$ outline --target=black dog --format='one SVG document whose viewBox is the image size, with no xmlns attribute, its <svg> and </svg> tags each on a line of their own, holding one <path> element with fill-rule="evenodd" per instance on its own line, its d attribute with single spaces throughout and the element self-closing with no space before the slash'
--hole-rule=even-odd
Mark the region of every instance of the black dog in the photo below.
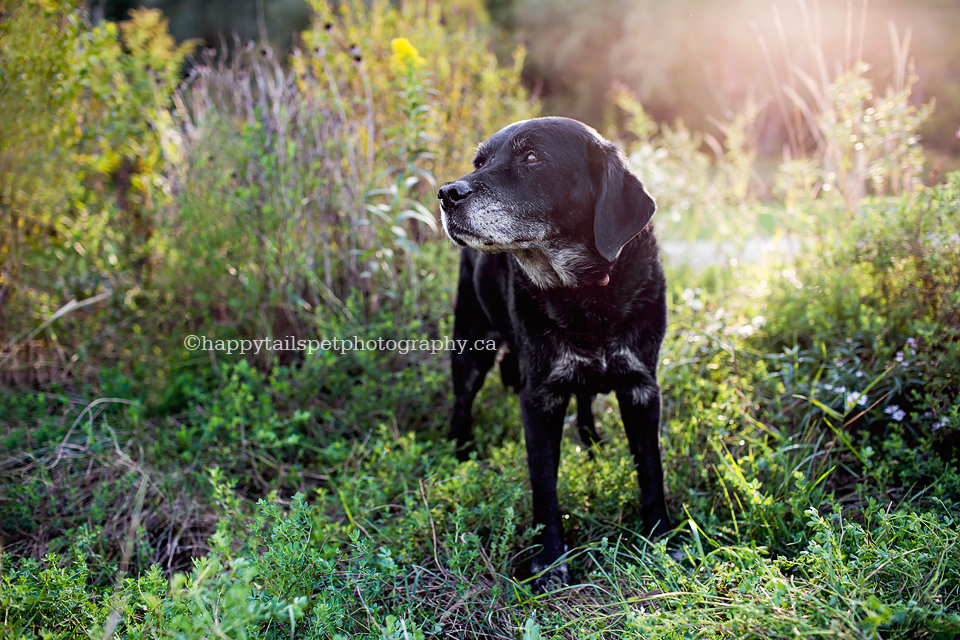
<svg viewBox="0 0 960 640">
<path fill-rule="evenodd" d="M 531 564 L 531 574 L 539 574 L 565 554 L 557 480 L 563 422 L 571 393 L 577 395 L 579 431 L 587 446 L 597 438 L 590 403 L 595 394 L 616 391 L 629 444 L 638 468 L 644 534 L 659 536 L 671 528 L 665 504 L 659 437 L 661 402 L 656 370 L 666 326 L 666 287 L 653 232 L 647 227 L 656 205 L 627 165 L 622 151 L 589 127 L 572 119 L 549 117 L 518 122 L 499 131 L 477 149 L 473 172 L 440 188 L 442 223 L 447 234 L 462 250 L 453 338 L 467 341 L 467 349 L 453 355 L 454 406 L 451 437 L 457 441 L 458 455 L 464 459 L 471 436 L 471 405 L 498 353 L 473 347 L 494 342 L 509 349 L 500 365 L 505 383 L 519 389 L 533 499 L 534 523 L 544 525 L 538 541 L 543 547 Z M 569 581 L 565 564 L 536 579 L 537 589 Z"/>
</svg>

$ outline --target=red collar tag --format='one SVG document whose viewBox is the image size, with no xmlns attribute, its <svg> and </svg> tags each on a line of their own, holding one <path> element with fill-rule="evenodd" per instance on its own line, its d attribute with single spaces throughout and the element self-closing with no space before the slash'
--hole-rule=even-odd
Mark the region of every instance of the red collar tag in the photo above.
<svg viewBox="0 0 960 640">
<path fill-rule="evenodd" d="M 609 284 L 610 278 L 609 274 L 607 274 L 598 283 L 599 286 L 605 286 Z"/>
</svg>

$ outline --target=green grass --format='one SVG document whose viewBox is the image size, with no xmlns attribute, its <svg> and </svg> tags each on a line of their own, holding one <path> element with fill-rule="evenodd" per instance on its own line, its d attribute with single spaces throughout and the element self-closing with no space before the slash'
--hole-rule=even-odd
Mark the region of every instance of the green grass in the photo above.
<svg viewBox="0 0 960 640">
<path fill-rule="evenodd" d="M 597 399 L 598 426 L 607 444 L 590 458 L 573 436 L 565 440 L 559 483 L 574 583 L 553 593 L 533 595 L 522 574 L 533 536 L 518 404 L 492 373 L 474 408 L 480 455 L 458 464 L 444 435 L 449 406 L 448 358 L 442 354 L 316 353 L 300 365 L 261 372 L 242 359 L 210 368 L 179 365 L 180 407 L 144 406 L 122 392 L 134 388 L 120 376 L 93 388 L 2 395 L 5 458 L 0 462 L 0 520 L 5 543 L 0 571 L 0 622 L 7 637 L 503 637 L 625 638 L 748 637 L 952 637 L 960 631 L 960 474 L 956 462 L 956 385 L 953 381 L 957 326 L 941 321 L 937 341 L 922 333 L 933 312 L 950 317 L 950 299 L 931 306 L 930 291 L 908 289 L 880 332 L 847 333 L 844 317 L 871 318 L 883 312 L 865 296 L 829 295 L 828 286 L 877 293 L 905 274 L 886 270 L 827 271 L 800 265 L 671 273 L 671 327 L 662 353 L 663 443 L 670 510 L 680 526 L 672 540 L 682 559 L 640 536 L 635 472 L 626 451 L 614 397 Z M 328 331 L 403 337 L 449 334 L 450 280 L 439 279 L 420 323 L 399 327 L 390 314 L 365 326 L 327 326 Z M 897 201 L 905 214 L 955 199 L 957 181 L 920 199 Z M 843 264 L 865 244 L 838 243 L 825 258 Z M 874 238 L 881 247 L 900 226 L 894 225 Z M 926 263 L 953 247 L 928 247 Z"/>
</svg>

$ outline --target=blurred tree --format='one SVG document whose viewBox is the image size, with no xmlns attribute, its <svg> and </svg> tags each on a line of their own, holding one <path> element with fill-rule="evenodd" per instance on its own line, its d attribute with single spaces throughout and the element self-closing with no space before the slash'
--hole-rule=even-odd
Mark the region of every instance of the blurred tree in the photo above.
<svg viewBox="0 0 960 640">
<path fill-rule="evenodd" d="M 609 94 L 613 84 L 625 84 L 657 120 L 670 121 L 681 117 L 692 129 L 716 132 L 709 117 L 729 120 L 751 99 L 774 95 L 774 83 L 785 82 L 792 65 L 811 72 L 820 53 L 830 74 L 838 67 L 848 68 L 860 53 L 871 66 L 870 77 L 881 88 L 893 82 L 897 65 L 888 25 L 895 24 L 901 41 L 908 27 L 912 33 L 909 55 L 915 59 L 919 80 L 913 98 L 917 106 L 936 96 L 938 109 L 923 130 L 925 146 L 960 156 L 960 141 L 953 134 L 960 123 L 960 38 L 960 3 L 941 0 L 920 0 L 908 3 L 895 0 L 873 0 L 864 14 L 863 0 L 675 0 L 669 3 L 651 0 L 486 0 L 492 17 L 508 40 L 520 40 L 529 50 L 524 79 L 545 100 L 545 112 L 579 118 L 601 128 L 620 120 Z M 772 102 L 760 118 L 758 131 L 761 153 L 779 155 L 786 136 L 781 113 Z"/>
<path fill-rule="evenodd" d="M 246 2 L 237 2 L 233 0 L 89 0 L 91 14 L 108 20 L 117 21 L 126 19 L 130 9 L 142 6 L 161 9 L 170 19 L 170 31 L 178 41 L 194 38 L 202 38 L 208 46 L 219 48 L 221 37 L 232 38 L 234 32 L 243 39 L 261 40 L 265 31 L 266 37 L 273 47 L 284 50 L 290 47 L 293 35 L 307 28 L 310 23 L 311 9 L 305 0 L 250 0 Z"/>
<path fill-rule="evenodd" d="M 608 93 L 617 82 L 626 85 L 658 121 L 671 122 L 680 117 L 693 129 L 717 133 L 708 118 L 730 119 L 749 100 L 774 95 L 774 79 L 785 80 L 791 64 L 808 67 L 813 59 L 811 45 L 821 47 L 831 73 L 837 64 L 846 66 L 859 48 L 873 68 L 869 76 L 879 88 L 893 80 L 895 62 L 887 25 L 892 22 L 901 34 L 912 29 L 910 54 L 915 58 L 919 80 L 913 96 L 917 106 L 936 96 L 937 109 L 922 130 L 925 148 L 960 157 L 960 139 L 953 135 L 960 123 L 960 38 L 960 3 L 949 0 L 872 0 L 864 18 L 862 0 L 676 0 L 484 0 L 501 38 L 496 51 L 506 61 L 518 40 L 530 50 L 524 72 L 525 83 L 545 102 L 546 112 L 578 118 L 599 127 L 619 123 L 621 117 Z M 131 7 L 141 5 L 159 8 L 170 18 L 171 33 L 179 40 L 200 36 L 210 46 L 219 48 L 221 36 L 260 40 L 264 32 L 275 49 L 287 50 L 295 33 L 307 28 L 311 11 L 305 0 L 253 0 L 242 3 L 219 0 L 90 0 L 92 12 L 110 20 L 124 19 Z M 759 115 L 758 132 L 761 154 L 778 156 L 787 136 L 782 113 L 772 104 Z M 764 57 L 761 37 L 771 55 Z"/>
</svg>

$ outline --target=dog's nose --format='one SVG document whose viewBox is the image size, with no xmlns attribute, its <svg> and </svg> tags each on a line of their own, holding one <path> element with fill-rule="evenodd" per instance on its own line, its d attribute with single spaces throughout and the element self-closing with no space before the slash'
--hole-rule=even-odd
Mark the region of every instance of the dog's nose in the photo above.
<svg viewBox="0 0 960 640">
<path fill-rule="evenodd" d="M 438 198 L 442 200 L 444 206 L 449 207 L 454 205 L 468 197 L 473 191 L 466 182 L 458 180 L 444 184 L 440 189 L 438 193 Z"/>
</svg>

